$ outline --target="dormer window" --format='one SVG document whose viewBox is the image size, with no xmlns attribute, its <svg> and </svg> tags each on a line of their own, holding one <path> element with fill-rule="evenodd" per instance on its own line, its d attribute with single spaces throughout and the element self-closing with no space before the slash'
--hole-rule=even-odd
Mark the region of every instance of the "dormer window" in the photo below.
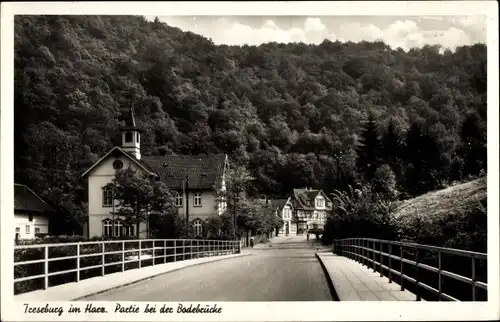
<svg viewBox="0 0 500 322">
<path fill-rule="evenodd" d="M 316 200 L 316 207 L 319 208 L 323 208 L 325 206 L 325 202 L 324 198 L 318 197 Z"/>
<path fill-rule="evenodd" d="M 125 142 L 129 143 L 133 142 L 133 133 L 131 132 L 126 132 L 125 135 Z"/>
</svg>

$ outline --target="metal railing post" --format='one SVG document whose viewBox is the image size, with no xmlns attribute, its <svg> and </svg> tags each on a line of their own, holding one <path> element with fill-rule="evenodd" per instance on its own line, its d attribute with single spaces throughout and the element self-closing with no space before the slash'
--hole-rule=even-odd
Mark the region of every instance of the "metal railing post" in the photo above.
<svg viewBox="0 0 500 322">
<path fill-rule="evenodd" d="M 153 252 L 152 264 L 154 267 L 155 263 L 155 261 L 156 255 L 155 257 L 156 249 L 156 240 L 153 240 L 153 249 L 152 253 Z"/>
<path fill-rule="evenodd" d="M 163 253 L 164 263 L 168 262 L 167 261 L 167 250 L 166 252 L 167 246 L 167 240 L 165 240 L 167 239 L 163 240 Z"/>
<path fill-rule="evenodd" d="M 122 267 L 121 269 L 123 273 L 125 270 L 125 241 L 123 241 L 122 244 Z"/>
<path fill-rule="evenodd" d="M 389 271 L 388 273 L 389 279 L 389 283 L 392 283 L 392 257 L 391 259 L 392 253 L 392 244 L 389 244 L 388 247 L 388 255 L 389 253 L 388 262 Z"/>
<path fill-rule="evenodd" d="M 353 249 L 354 257 L 355 261 L 359 262 L 358 251 L 358 241 L 356 237 L 353 241 Z"/>
<path fill-rule="evenodd" d="M 174 239 L 174 262 L 176 262 L 177 258 L 177 240 Z"/>
<path fill-rule="evenodd" d="M 140 269 L 142 267 L 141 262 L 142 245 L 142 241 L 139 241 L 139 246 L 138 261 L 138 268 Z"/>
<path fill-rule="evenodd" d="M 416 250 L 415 256 L 415 260 L 416 264 L 415 269 L 415 276 L 416 284 L 415 282 L 416 291 L 417 301 L 421 301 L 421 297 L 419 283 L 419 248 L 417 247 L 415 247 L 415 252 Z"/>
<path fill-rule="evenodd" d="M 472 275 L 471 280 L 472 278 L 472 301 L 476 301 L 476 271 L 475 258 L 473 254 L 472 257 L 472 268 L 471 266 Z"/>
<path fill-rule="evenodd" d="M 349 239 L 349 255 L 351 259 L 355 260 L 354 252 L 353 241 L 352 239 Z"/>
<path fill-rule="evenodd" d="M 48 246 L 45 246 L 44 249 L 44 260 L 45 258 L 44 265 L 44 274 L 45 272 L 44 281 L 44 289 L 48 289 L 49 285 L 49 275 L 48 277 L 49 271 L 49 260 L 48 262 L 49 257 Z"/>
<path fill-rule="evenodd" d="M 379 249 L 380 251 L 379 256 L 380 276 L 381 277 L 383 277 L 383 257 L 382 253 L 383 247 L 383 243 L 381 240 L 380 243 L 378 244 L 380 244 Z"/>
<path fill-rule="evenodd" d="M 102 242 L 102 266 L 101 275 L 104 276 L 105 274 L 105 244 L 106 243 Z"/>
<path fill-rule="evenodd" d="M 79 282 L 80 280 L 80 243 L 77 244 L 76 261 L 76 268 L 77 272 L 76 277 L 76 282 Z"/>
<path fill-rule="evenodd" d="M 352 258 L 351 253 L 351 246 L 350 241 L 351 243 L 350 239 L 347 239 L 346 244 L 346 248 L 347 256 L 350 260 Z"/>
<path fill-rule="evenodd" d="M 184 261 L 185 259 L 185 241 L 183 238 L 182 243 L 182 257 Z"/>
<path fill-rule="evenodd" d="M 373 266 L 373 271 L 376 272 L 376 263 L 375 259 L 376 261 L 375 246 L 375 240 L 372 240 L 372 251 L 373 263 L 372 268 Z"/>
<path fill-rule="evenodd" d="M 400 280 L 401 291 L 403 291 L 405 290 L 404 285 L 404 275 L 403 270 L 404 266 L 403 257 L 404 253 L 403 250 L 403 246 L 404 245 L 400 244 Z"/>
<path fill-rule="evenodd" d="M 442 277 L 441 273 L 442 267 L 442 254 L 440 250 L 438 253 L 438 301 L 441 301 L 442 293 Z"/>
<path fill-rule="evenodd" d="M 357 239 L 357 252 L 356 252 L 358 255 L 358 262 L 363 263 L 362 252 L 362 241 L 361 239 Z"/>
</svg>

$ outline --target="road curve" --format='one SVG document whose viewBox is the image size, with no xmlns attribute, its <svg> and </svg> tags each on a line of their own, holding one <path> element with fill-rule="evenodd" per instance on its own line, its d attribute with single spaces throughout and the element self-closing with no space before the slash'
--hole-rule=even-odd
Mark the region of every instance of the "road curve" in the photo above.
<svg viewBox="0 0 500 322">
<path fill-rule="evenodd" d="M 273 240 L 273 247 L 263 247 L 250 250 L 251 255 L 189 267 L 152 278 L 148 280 L 85 298 L 89 301 L 331 301 L 332 298 L 325 275 L 315 255 L 317 248 L 312 241 L 307 241 L 303 238 L 278 237 Z"/>
</svg>

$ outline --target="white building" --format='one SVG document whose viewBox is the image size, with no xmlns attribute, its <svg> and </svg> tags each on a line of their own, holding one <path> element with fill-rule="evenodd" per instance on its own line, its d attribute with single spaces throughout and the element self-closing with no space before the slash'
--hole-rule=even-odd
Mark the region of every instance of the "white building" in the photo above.
<svg viewBox="0 0 500 322">
<path fill-rule="evenodd" d="M 36 235 L 49 233 L 49 227 L 50 217 L 54 214 L 54 210 L 32 190 L 25 185 L 19 184 L 14 184 L 14 220 L 15 224 L 14 239 L 32 239 L 36 237 Z"/>
<path fill-rule="evenodd" d="M 284 223 L 280 229 L 278 234 L 304 234 L 313 229 L 323 230 L 329 213 L 332 209 L 332 202 L 322 190 L 316 190 L 308 188 L 302 189 L 294 189 L 291 196 L 287 199 L 279 199 L 273 201 L 273 206 L 276 210 L 277 214 L 283 219 Z"/>
<path fill-rule="evenodd" d="M 296 230 L 297 234 L 303 234 L 312 229 L 316 229 L 323 230 L 327 219 L 328 214 L 332 209 L 332 203 L 331 201 L 322 190 L 317 190 L 309 188 L 305 188 L 303 189 L 294 189 L 291 199 L 293 209 L 292 222 L 292 226 L 296 226 Z"/>
<path fill-rule="evenodd" d="M 291 198 L 286 199 L 278 199 L 272 200 L 272 205 L 276 212 L 277 216 L 283 220 L 283 225 L 277 230 L 277 235 L 283 235 L 296 234 L 296 226 L 292 225 L 292 218 L 293 206 L 291 202 Z"/>
<path fill-rule="evenodd" d="M 113 193 L 104 187 L 113 180 L 117 171 L 126 167 L 154 176 L 163 181 L 169 188 L 177 193 L 175 202 L 180 214 L 187 216 L 196 235 L 203 235 L 202 222 L 211 216 L 222 214 L 226 208 L 226 203 L 219 200 L 218 192 L 225 190 L 225 176 L 227 165 L 227 156 L 223 154 L 193 156 L 189 155 L 172 155 L 142 156 L 141 151 L 141 131 L 136 125 L 133 109 L 129 109 L 125 127 L 121 129 L 122 135 L 122 143 L 120 147 L 115 147 L 88 169 L 82 176 L 88 180 L 88 222 L 84 228 L 88 237 L 99 236 L 137 236 L 141 238 L 146 238 L 147 227 L 145 222 L 133 227 L 124 227 L 121 218 L 116 218 L 112 213 L 117 207 L 118 202 L 113 201 Z M 115 232 L 111 232 L 114 226 Z"/>
</svg>

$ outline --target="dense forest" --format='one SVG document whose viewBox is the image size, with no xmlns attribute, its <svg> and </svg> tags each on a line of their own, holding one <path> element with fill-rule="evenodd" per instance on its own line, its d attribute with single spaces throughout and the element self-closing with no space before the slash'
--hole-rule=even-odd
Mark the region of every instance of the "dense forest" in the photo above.
<svg viewBox="0 0 500 322">
<path fill-rule="evenodd" d="M 79 175 L 119 142 L 120 113 L 123 109 L 133 105 L 144 133 L 142 137 L 142 154 L 176 153 L 180 154 L 227 153 L 234 164 L 246 167 L 254 178 L 252 192 L 257 195 L 284 196 L 294 188 L 306 186 L 323 189 L 328 193 L 369 182 L 383 193 L 391 179 L 400 199 L 419 194 L 453 181 L 479 174 L 486 169 L 486 45 L 480 44 L 442 51 L 438 46 L 427 46 L 406 51 L 392 48 L 382 42 L 341 43 L 326 40 L 319 45 L 269 43 L 258 46 L 218 46 L 204 37 L 137 16 L 15 16 L 15 181 L 27 185 L 78 219 L 85 213 L 86 185 Z"/>
</svg>

